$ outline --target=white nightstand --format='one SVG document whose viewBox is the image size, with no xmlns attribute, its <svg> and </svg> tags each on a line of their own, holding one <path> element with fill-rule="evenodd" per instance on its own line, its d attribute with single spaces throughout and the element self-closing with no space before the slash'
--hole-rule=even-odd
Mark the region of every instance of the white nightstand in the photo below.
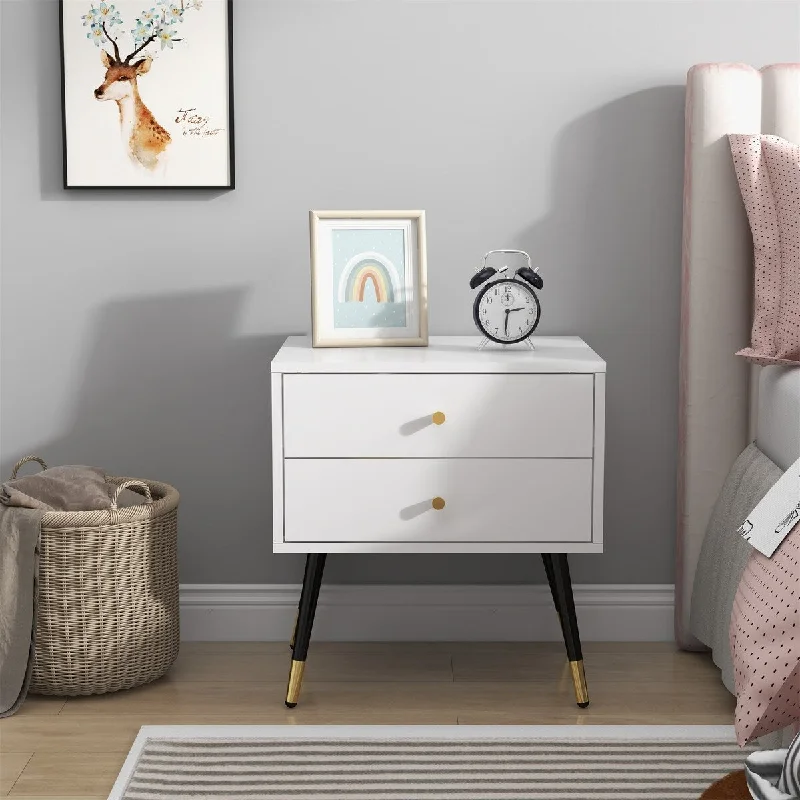
<svg viewBox="0 0 800 800">
<path fill-rule="evenodd" d="M 535 351 L 523 346 L 477 350 L 478 337 L 431 337 L 429 347 L 313 349 L 309 337 L 289 337 L 272 362 L 273 551 L 308 553 L 293 646 L 287 705 L 296 705 L 327 553 L 541 553 L 561 623 L 579 706 L 589 705 L 567 559 L 567 553 L 602 553 L 604 435 L 605 423 L 605 362 L 578 337 L 535 337 Z"/>
</svg>

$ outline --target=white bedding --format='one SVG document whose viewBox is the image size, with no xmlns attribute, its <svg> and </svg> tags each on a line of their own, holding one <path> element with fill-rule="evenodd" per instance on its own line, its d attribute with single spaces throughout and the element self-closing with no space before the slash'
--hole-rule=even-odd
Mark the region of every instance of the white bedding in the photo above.
<svg viewBox="0 0 800 800">
<path fill-rule="evenodd" d="M 800 368 L 773 366 L 760 369 L 758 395 L 758 411 L 756 433 L 756 442 L 760 450 L 772 460 L 776 465 L 785 470 L 800 457 Z"/>
</svg>

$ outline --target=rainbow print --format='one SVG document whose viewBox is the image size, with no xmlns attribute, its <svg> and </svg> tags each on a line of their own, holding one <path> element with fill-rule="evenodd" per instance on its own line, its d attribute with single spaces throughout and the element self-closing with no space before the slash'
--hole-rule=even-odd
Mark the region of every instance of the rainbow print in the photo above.
<svg viewBox="0 0 800 800">
<path fill-rule="evenodd" d="M 339 284 L 338 297 L 339 302 L 364 302 L 366 286 L 370 281 L 373 285 L 376 297 L 378 303 L 392 303 L 400 301 L 400 282 L 397 270 L 391 261 L 378 253 L 366 252 L 353 257 L 346 265 L 341 276 Z"/>
</svg>

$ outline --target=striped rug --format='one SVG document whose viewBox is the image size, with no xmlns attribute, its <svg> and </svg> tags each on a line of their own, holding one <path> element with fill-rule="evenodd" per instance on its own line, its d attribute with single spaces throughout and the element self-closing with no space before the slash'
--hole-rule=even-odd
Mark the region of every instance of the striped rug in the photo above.
<svg viewBox="0 0 800 800">
<path fill-rule="evenodd" d="M 296 800 L 590 800 L 696 800 L 709 785 L 731 771 L 741 769 L 748 751 L 736 746 L 732 727 L 723 726 L 432 726 L 408 727 L 380 726 L 155 726 L 142 728 L 108 800 L 268 800 L 275 797 Z"/>
</svg>

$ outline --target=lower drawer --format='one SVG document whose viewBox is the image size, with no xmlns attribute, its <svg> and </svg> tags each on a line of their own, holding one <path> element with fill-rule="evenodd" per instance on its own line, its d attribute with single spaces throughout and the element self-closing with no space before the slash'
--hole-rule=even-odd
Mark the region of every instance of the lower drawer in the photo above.
<svg viewBox="0 0 800 800">
<path fill-rule="evenodd" d="M 287 459 L 284 464 L 284 541 L 295 542 L 590 542 L 592 537 L 592 459 Z"/>
</svg>

